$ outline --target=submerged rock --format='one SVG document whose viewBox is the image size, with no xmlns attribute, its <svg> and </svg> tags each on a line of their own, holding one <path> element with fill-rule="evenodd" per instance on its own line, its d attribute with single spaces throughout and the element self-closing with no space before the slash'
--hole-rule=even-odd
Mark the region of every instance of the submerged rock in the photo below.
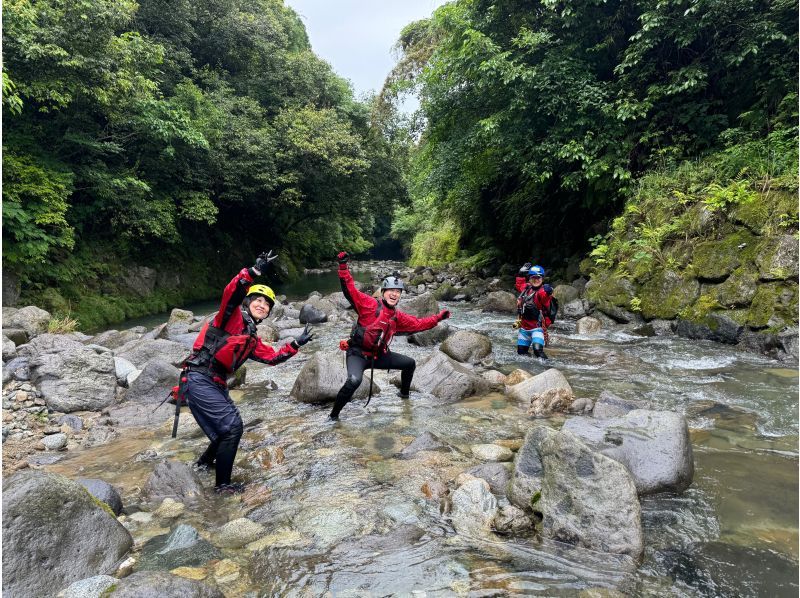
<svg viewBox="0 0 800 598">
<path fill-rule="evenodd" d="M 118 579 L 109 575 L 96 575 L 70 584 L 63 592 L 59 593 L 58 598 L 97 598 L 102 597 L 105 591 L 115 585 L 118 581 Z"/>
<path fill-rule="evenodd" d="M 219 590 L 198 581 L 184 578 L 164 572 L 148 571 L 139 571 L 119 581 L 112 595 L 116 598 L 141 598 L 153 596 L 158 596 L 188 598 L 224 598 L 224 594 Z"/>
<path fill-rule="evenodd" d="M 139 570 L 171 570 L 177 567 L 202 565 L 213 559 L 221 557 L 219 551 L 207 541 L 202 539 L 196 529 L 186 524 L 180 524 L 168 534 L 157 536 L 146 542 L 142 547 L 141 558 L 138 566 Z"/>
<path fill-rule="evenodd" d="M 143 490 L 143 496 L 149 500 L 159 500 L 169 497 L 183 501 L 201 495 L 203 490 L 200 478 L 196 472 L 184 462 L 168 460 L 157 464 L 147 481 Z"/>
</svg>

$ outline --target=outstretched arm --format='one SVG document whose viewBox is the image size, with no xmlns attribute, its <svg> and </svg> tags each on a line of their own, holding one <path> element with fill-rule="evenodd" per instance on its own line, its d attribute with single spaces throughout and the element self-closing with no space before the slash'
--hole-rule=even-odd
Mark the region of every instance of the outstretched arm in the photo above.
<svg viewBox="0 0 800 598">
<path fill-rule="evenodd" d="M 419 318 L 401 311 L 397 311 L 397 333 L 410 333 L 422 331 L 430 329 L 434 327 L 441 321 L 450 317 L 450 310 L 442 310 L 440 313 L 429 316 L 423 318 Z"/>
<path fill-rule="evenodd" d="M 270 365 L 276 365 L 282 363 L 297 353 L 297 349 L 293 345 L 293 343 L 288 343 L 284 345 L 277 351 L 259 339 L 255 351 L 251 354 L 250 359 L 262 363 Z"/>
</svg>

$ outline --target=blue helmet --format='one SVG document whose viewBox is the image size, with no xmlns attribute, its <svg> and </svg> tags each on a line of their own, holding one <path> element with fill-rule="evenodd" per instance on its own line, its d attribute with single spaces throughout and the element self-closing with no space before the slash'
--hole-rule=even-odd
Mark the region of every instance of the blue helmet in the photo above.
<svg viewBox="0 0 800 598">
<path fill-rule="evenodd" d="M 531 267 L 528 273 L 529 276 L 539 276 L 543 278 L 545 275 L 545 269 L 540 266 L 536 265 L 532 267 Z"/>
</svg>

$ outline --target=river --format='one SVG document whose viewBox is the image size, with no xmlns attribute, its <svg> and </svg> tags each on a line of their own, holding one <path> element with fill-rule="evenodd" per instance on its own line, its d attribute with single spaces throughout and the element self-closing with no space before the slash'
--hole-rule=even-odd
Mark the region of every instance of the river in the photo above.
<svg viewBox="0 0 800 598">
<path fill-rule="evenodd" d="M 506 373 L 518 367 L 538 374 L 547 367 L 560 368 L 579 397 L 596 398 L 603 389 L 685 414 L 689 423 L 695 458 L 695 481 L 683 495 L 662 494 L 642 499 L 645 553 L 641 563 L 528 537 L 464 538 L 456 534 L 439 505 L 426 500 L 419 488 L 434 475 L 446 480 L 478 462 L 469 452 L 470 444 L 522 438 L 533 422 L 503 395 L 494 394 L 439 408 L 418 393 L 405 402 L 398 398 L 386 372 L 374 372 L 382 391 L 366 409 L 359 403 L 348 404 L 336 426 L 324 422 L 330 406 L 301 405 L 288 398 L 294 379 L 310 351 L 333 348 L 348 332 L 345 324 L 322 325 L 309 349 L 279 367 L 248 365 L 247 386 L 233 393 L 247 426 L 233 476 L 266 487 L 270 500 L 252 509 L 232 499 L 208 498 L 179 519 L 204 533 L 245 514 L 266 526 L 268 535 L 260 547 L 222 550 L 241 569 L 239 579 L 220 586 L 227 596 L 318 595 L 351 596 L 484 596 L 529 595 L 562 596 L 737 596 L 798 596 L 798 369 L 718 344 L 671 337 L 639 337 L 615 329 L 585 338 L 574 333 L 574 325 L 566 321 L 555 331 L 548 365 L 516 354 L 510 316 L 482 313 L 471 303 L 447 303 L 454 327 L 480 331 L 492 337 L 496 367 Z M 113 444 L 75 452 L 48 469 L 67 475 L 102 478 L 119 487 L 128 511 L 139 509 L 137 495 L 153 465 L 135 461 L 134 456 L 149 448 L 166 457 L 191 460 L 202 451 L 206 440 L 185 422 L 177 440 L 169 439 L 167 425 L 157 430 L 129 432 Z M 460 450 L 432 461 L 401 460 L 398 451 L 427 430 Z M 420 359 L 434 349 L 415 347 L 398 337 L 392 350 Z M 169 531 L 155 523 L 131 528 L 138 545 L 151 536 Z M 323 275 L 311 281 L 322 293 L 334 290 L 335 275 Z M 308 290 L 278 289 L 294 297 Z M 564 420 L 555 417 L 547 422 L 557 428 Z"/>
</svg>

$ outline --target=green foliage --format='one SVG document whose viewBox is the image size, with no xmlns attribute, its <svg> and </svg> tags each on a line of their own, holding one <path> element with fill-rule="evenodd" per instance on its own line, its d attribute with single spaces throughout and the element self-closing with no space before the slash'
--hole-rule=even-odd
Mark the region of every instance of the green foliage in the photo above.
<svg viewBox="0 0 800 598">
<path fill-rule="evenodd" d="M 58 317 L 54 317 L 49 320 L 47 328 L 47 332 L 53 334 L 67 334 L 73 332 L 77 329 L 78 323 L 76 319 L 72 318 L 70 314 Z"/>
<path fill-rule="evenodd" d="M 414 237 L 410 262 L 411 265 L 425 265 L 440 266 L 453 261 L 458 251 L 459 231 L 455 224 L 451 222 L 446 222 L 436 229 L 418 234 Z"/>
</svg>

